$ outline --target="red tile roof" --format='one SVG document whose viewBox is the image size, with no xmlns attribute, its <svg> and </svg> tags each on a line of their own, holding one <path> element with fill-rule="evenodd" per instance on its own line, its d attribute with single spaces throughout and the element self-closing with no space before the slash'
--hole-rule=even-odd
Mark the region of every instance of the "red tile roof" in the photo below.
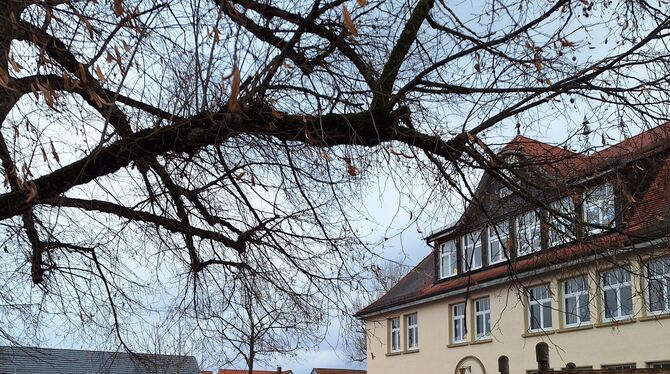
<svg viewBox="0 0 670 374">
<path fill-rule="evenodd" d="M 625 228 L 622 232 L 610 232 L 597 236 L 587 237 L 566 246 L 543 251 L 531 256 L 492 266 L 442 282 L 435 282 L 435 262 L 433 253 L 430 254 L 383 296 L 356 314 L 359 317 L 415 301 L 476 285 L 499 278 L 510 278 L 514 274 L 521 272 L 563 263 L 610 250 L 616 251 L 627 245 L 645 241 L 662 236 L 670 230 L 670 155 L 659 153 L 670 147 L 670 124 L 665 124 L 629 139 L 589 156 L 580 155 L 527 138 L 518 136 L 501 151 L 515 150 L 534 160 L 553 162 L 552 167 L 562 173 L 570 171 L 574 177 L 583 176 L 598 169 L 656 155 L 659 158 L 650 163 L 655 170 L 645 170 L 653 179 L 641 194 L 633 199 L 633 211 L 628 218 Z"/>
<path fill-rule="evenodd" d="M 246 369 L 219 369 L 218 374 L 247 374 L 250 372 Z M 277 374 L 277 370 L 253 370 L 252 373 L 255 374 Z M 288 370 L 289 371 L 282 370 L 281 373 L 284 374 L 292 374 L 292 371 Z"/>
</svg>

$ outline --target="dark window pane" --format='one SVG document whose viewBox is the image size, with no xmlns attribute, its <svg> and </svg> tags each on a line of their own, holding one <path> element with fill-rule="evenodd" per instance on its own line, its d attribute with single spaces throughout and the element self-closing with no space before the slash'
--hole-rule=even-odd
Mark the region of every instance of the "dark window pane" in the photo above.
<svg viewBox="0 0 670 374">
<path fill-rule="evenodd" d="M 625 287 L 621 288 L 620 293 L 621 291 L 621 308 L 622 316 L 628 316 L 632 315 L 632 294 L 630 285 Z"/>
<path fill-rule="evenodd" d="M 648 289 L 649 296 L 649 305 L 650 311 L 656 312 L 659 311 L 663 311 L 665 303 L 663 299 L 663 292 L 664 294 L 663 285 L 659 280 L 649 280 L 649 291 Z"/>
<path fill-rule="evenodd" d="M 551 304 L 548 302 L 543 304 L 543 316 L 544 328 L 550 328 L 552 325 Z"/>
<path fill-rule="evenodd" d="M 569 324 L 573 324 L 578 322 L 577 317 L 576 303 L 576 299 L 572 297 L 570 297 L 565 299 L 565 303 L 566 323 Z"/>
<path fill-rule="evenodd" d="M 531 329 L 535 330 L 540 328 L 540 305 L 536 304 L 531 306 L 530 310 L 531 316 L 530 315 L 531 320 Z"/>
<path fill-rule="evenodd" d="M 590 321 L 589 302 L 589 298 L 588 294 L 582 294 L 584 295 L 580 295 L 579 304 L 580 308 L 579 313 L 581 322 L 585 322 Z"/>
<path fill-rule="evenodd" d="M 617 296 L 615 290 L 607 290 L 603 293 L 605 294 L 604 301 L 604 306 L 605 318 L 614 318 L 617 313 Z"/>
</svg>

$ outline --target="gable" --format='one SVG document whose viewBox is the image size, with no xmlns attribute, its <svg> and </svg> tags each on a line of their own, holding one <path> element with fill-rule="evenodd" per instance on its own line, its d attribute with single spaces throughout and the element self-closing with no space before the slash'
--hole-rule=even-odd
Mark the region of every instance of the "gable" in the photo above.
<svg viewBox="0 0 670 374">
<path fill-rule="evenodd" d="M 498 279 L 505 279 L 514 273 L 552 266 L 588 256 L 601 251 L 615 250 L 663 236 L 670 232 L 670 197 L 667 192 L 670 185 L 670 125 L 666 124 L 649 134 L 644 133 L 623 142 L 611 150 L 607 149 L 589 156 L 570 155 L 569 151 L 558 149 L 524 137 L 514 138 L 523 143 L 508 145 L 504 149 L 517 151 L 526 150 L 536 160 L 553 161 L 537 175 L 542 175 L 534 180 L 538 185 L 528 187 L 526 191 L 530 196 L 543 204 L 548 204 L 562 196 L 574 196 L 574 214 L 583 214 L 580 198 L 586 190 L 606 182 L 615 186 L 616 230 L 602 232 L 598 234 L 577 232 L 577 238 L 565 244 L 549 246 L 546 240 L 547 232 L 546 222 L 541 218 L 542 241 L 537 252 L 517 259 L 512 252 L 508 261 L 489 265 L 483 260 L 482 268 L 463 270 L 460 238 L 467 233 L 478 232 L 492 223 L 503 221 L 515 223 L 512 219 L 531 208 L 541 213 L 541 210 L 515 194 L 501 199 L 497 192 L 503 185 L 489 174 L 484 172 L 475 193 L 480 204 L 469 204 L 457 224 L 447 229 L 441 230 L 426 239 L 434 245 L 434 251 L 416 267 L 417 273 L 423 275 L 423 282 L 418 282 L 414 279 L 401 280 L 395 288 L 381 298 L 359 312 L 358 316 L 369 315 L 389 307 L 394 307 Z M 458 271 L 456 277 L 446 273 L 444 280 L 438 278 L 438 251 L 441 243 L 457 238 Z M 510 225 L 509 240 L 514 240 L 514 227 Z M 486 239 L 484 235 L 480 251 L 485 251 Z M 578 225 L 575 218 L 573 225 L 580 230 L 585 229 Z M 528 167 L 540 167 L 540 165 L 528 162 Z M 548 183 L 543 189 L 540 182 Z M 631 153 L 636 148 L 640 153 Z"/>
</svg>

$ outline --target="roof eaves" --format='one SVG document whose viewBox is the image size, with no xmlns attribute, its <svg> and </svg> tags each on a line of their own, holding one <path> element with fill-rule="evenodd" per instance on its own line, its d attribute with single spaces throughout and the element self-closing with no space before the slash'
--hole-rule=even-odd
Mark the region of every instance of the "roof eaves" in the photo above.
<svg viewBox="0 0 670 374">
<path fill-rule="evenodd" d="M 450 290 L 443 291 L 433 295 L 422 295 L 410 297 L 403 301 L 393 303 L 368 310 L 362 310 L 355 315 L 359 319 L 364 320 L 387 313 L 427 303 L 468 293 L 502 284 L 508 281 L 508 277 L 498 277 L 475 284 L 470 284 L 468 288 L 465 286 Z M 530 278 L 535 276 L 584 263 L 585 261 L 590 262 L 602 257 L 602 254 L 592 254 L 587 256 L 578 258 L 565 262 L 557 263 L 526 270 L 515 274 L 515 278 L 519 280 Z M 659 238 L 628 245 L 623 248 L 624 250 L 635 249 L 641 249 L 668 242 L 666 238 Z"/>
</svg>

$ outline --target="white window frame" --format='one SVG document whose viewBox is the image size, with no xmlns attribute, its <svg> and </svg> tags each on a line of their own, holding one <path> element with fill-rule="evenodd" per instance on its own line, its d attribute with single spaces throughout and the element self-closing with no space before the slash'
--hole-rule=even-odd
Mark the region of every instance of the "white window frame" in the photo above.
<svg viewBox="0 0 670 374">
<path fill-rule="evenodd" d="M 419 348 L 418 320 L 418 313 L 413 313 L 405 316 L 407 329 L 407 350 L 415 350 Z M 414 321 L 411 321 L 413 317 Z"/>
<path fill-rule="evenodd" d="M 539 332 L 548 331 L 553 329 L 553 313 L 551 293 L 551 287 L 549 283 L 547 283 L 528 288 L 528 309 L 527 307 L 528 315 L 528 332 Z M 532 306 L 538 305 L 540 312 L 539 316 L 540 318 L 538 322 L 540 327 L 535 329 L 532 328 L 533 324 L 532 309 Z M 531 291 L 538 288 L 546 288 L 547 292 L 547 297 L 540 299 L 536 299 L 531 296 Z M 544 308 L 546 308 L 546 303 L 550 304 L 548 307 L 550 310 L 550 322 L 549 326 L 545 327 L 544 312 Z"/>
<path fill-rule="evenodd" d="M 623 363 L 621 364 L 615 364 L 601 365 L 601 369 L 606 370 L 625 370 L 636 369 L 637 367 L 636 363 Z"/>
<path fill-rule="evenodd" d="M 512 195 L 512 191 L 507 187 L 503 186 L 498 189 L 498 197 L 501 199 L 503 199 L 511 195 Z"/>
<path fill-rule="evenodd" d="M 452 339 L 452 343 L 456 344 L 466 342 L 467 335 L 465 331 L 465 303 L 460 303 L 451 305 L 452 322 L 451 327 L 452 331 L 451 335 Z M 461 336 L 459 337 L 456 336 L 457 330 L 455 325 L 459 324 Z M 462 307 L 463 312 L 458 316 L 456 312 L 458 307 Z"/>
<path fill-rule="evenodd" d="M 516 227 L 516 240 L 517 256 L 520 257 L 541 251 L 541 223 L 539 215 L 535 211 L 531 210 L 518 215 L 515 219 Z M 535 232 L 538 238 L 537 248 L 533 247 L 535 240 L 533 235 L 533 240 L 529 244 L 526 238 L 531 232 Z M 532 225 L 526 225 L 526 217 L 532 214 L 533 220 Z M 522 251 L 523 247 L 530 245 L 530 251 Z"/>
<path fill-rule="evenodd" d="M 510 226 L 508 221 L 503 221 L 487 227 L 487 253 L 489 266 L 490 265 L 501 263 L 507 260 L 509 251 L 508 245 L 510 232 L 509 227 Z M 491 249 L 494 242 L 499 245 L 499 250 L 500 258 L 494 259 L 492 256 L 493 254 Z"/>
<path fill-rule="evenodd" d="M 670 368 L 670 361 L 655 361 L 653 362 L 647 362 L 646 365 L 649 368 L 658 368 L 656 369 L 665 368 Z"/>
<path fill-rule="evenodd" d="M 482 268 L 483 264 L 483 255 L 482 251 L 483 247 L 483 242 L 482 238 L 484 231 L 482 230 L 478 230 L 470 233 L 465 234 L 461 239 L 462 245 L 462 266 L 463 272 L 466 272 Z M 472 240 L 472 249 L 473 253 L 472 258 L 472 264 L 469 264 L 470 259 L 468 253 L 468 240 Z M 479 253 L 479 264 L 476 263 L 477 253 Z"/>
<path fill-rule="evenodd" d="M 599 233 L 603 231 L 602 228 L 590 226 L 590 224 L 594 224 L 602 226 L 614 226 L 616 218 L 616 209 L 614 188 L 612 184 L 608 182 L 606 182 L 588 190 L 585 194 L 583 200 L 583 219 L 587 226 L 587 233 L 591 235 Z M 590 222 L 588 218 L 588 212 L 592 209 L 598 212 L 598 222 Z M 607 220 L 604 214 L 606 205 L 612 210 L 612 221 Z M 605 189 L 606 194 L 596 199 L 594 196 L 594 192 L 600 189 Z"/>
<path fill-rule="evenodd" d="M 571 195 L 555 201 L 550 204 L 551 209 L 555 212 L 567 215 L 571 218 L 566 219 L 562 217 L 556 216 L 553 212 L 549 212 L 548 218 L 547 220 L 549 225 L 547 245 L 549 248 L 568 243 L 569 242 L 575 239 L 573 224 L 573 219 L 575 208 Z"/>
<path fill-rule="evenodd" d="M 565 327 L 574 327 L 587 325 L 591 324 L 590 307 L 589 302 L 590 302 L 588 278 L 585 276 L 579 276 L 562 281 L 561 284 L 563 292 L 562 302 L 563 310 L 563 322 Z M 586 289 L 570 292 L 566 292 L 566 285 L 569 281 L 581 278 Z M 567 318 L 568 320 L 567 299 L 571 298 L 575 300 L 576 310 L 574 314 L 578 322 L 572 323 L 568 323 Z M 582 321 L 581 317 L 581 313 L 584 306 L 588 312 L 589 320 Z M 582 296 L 586 296 L 586 306 L 582 305 Z"/>
<path fill-rule="evenodd" d="M 485 297 L 474 300 L 474 314 L 475 340 L 485 340 L 491 338 L 490 317 L 490 308 L 491 306 L 489 297 Z M 481 319 L 485 330 L 484 332 L 479 331 L 479 325 L 478 320 Z M 486 300 L 487 309 L 482 309 L 483 301 Z"/>
<path fill-rule="evenodd" d="M 439 262 L 440 270 L 440 279 L 451 277 L 457 275 L 457 266 L 458 262 L 457 255 L 457 246 L 455 240 L 450 240 L 440 244 Z M 449 265 L 448 272 L 445 272 L 444 263 L 446 259 Z M 450 246 L 453 248 L 448 248 Z"/>
<path fill-rule="evenodd" d="M 670 265 L 670 258 L 663 258 L 650 261 L 645 263 L 645 267 L 647 279 L 645 280 L 646 284 L 645 291 L 646 310 L 649 315 L 661 315 L 670 313 L 670 266 L 666 268 L 664 273 L 660 274 L 656 273 L 652 275 L 649 265 L 656 262 L 665 262 Z M 651 307 L 650 283 L 651 279 L 661 281 L 663 284 L 662 288 L 663 294 L 664 306 L 663 310 L 652 311 Z"/>
<path fill-rule="evenodd" d="M 389 319 L 389 327 L 390 325 L 389 334 L 390 343 L 389 345 L 389 349 L 391 353 L 396 353 L 402 351 L 401 340 L 401 322 L 400 317 L 396 317 Z M 394 327 L 394 322 L 397 322 L 397 327 Z"/>
<path fill-rule="evenodd" d="M 601 290 L 602 320 L 606 322 L 615 321 L 627 320 L 632 318 L 634 313 L 633 309 L 634 307 L 632 299 L 633 293 L 632 284 L 630 280 L 630 271 L 624 268 L 615 268 L 601 273 L 599 281 Z M 607 309 L 605 292 L 613 289 L 616 293 L 617 303 L 616 316 L 608 318 L 606 315 Z M 628 276 L 628 280 L 620 283 L 612 284 L 605 286 L 604 281 L 605 275 L 615 271 L 624 271 Z M 630 288 L 631 296 L 631 314 L 627 315 L 622 315 L 622 307 L 621 290 L 626 287 Z"/>
</svg>

